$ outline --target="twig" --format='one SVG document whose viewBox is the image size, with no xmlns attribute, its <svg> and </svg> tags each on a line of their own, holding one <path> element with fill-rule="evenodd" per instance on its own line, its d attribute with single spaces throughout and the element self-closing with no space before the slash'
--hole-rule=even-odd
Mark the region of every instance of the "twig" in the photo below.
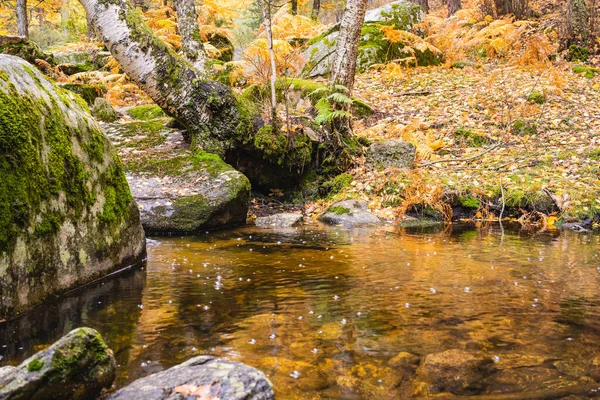
<svg viewBox="0 0 600 400">
<path fill-rule="evenodd" d="M 547 189 L 543 189 L 543 190 L 551 199 L 561 213 L 563 212 L 562 208 L 558 203 L 555 196 Z"/>
<path fill-rule="evenodd" d="M 504 213 L 505 207 L 505 195 L 503 186 L 502 181 L 502 176 L 500 176 L 500 182 L 502 206 L 499 216 L 499 222 L 502 223 L 502 218 Z"/>
<path fill-rule="evenodd" d="M 424 90 L 422 91 L 405 92 L 395 93 L 393 95 L 394 97 L 407 96 L 415 96 L 428 95 L 432 93 L 432 92 L 428 90 Z"/>
</svg>

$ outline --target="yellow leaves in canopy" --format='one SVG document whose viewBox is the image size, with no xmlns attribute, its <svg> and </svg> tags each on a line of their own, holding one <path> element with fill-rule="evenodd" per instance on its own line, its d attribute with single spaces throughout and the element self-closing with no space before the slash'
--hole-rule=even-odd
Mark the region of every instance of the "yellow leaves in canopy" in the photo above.
<svg viewBox="0 0 600 400">
<path fill-rule="evenodd" d="M 256 83 L 266 83 L 270 74 L 271 69 L 270 65 L 268 44 L 266 38 L 259 38 L 251 43 L 247 49 L 243 52 L 243 57 L 246 62 L 253 69 L 251 80 Z M 299 71 L 303 60 L 301 52 L 287 41 L 277 39 L 273 41 L 273 47 L 277 72 L 279 76 L 294 74 Z"/>
<path fill-rule="evenodd" d="M 279 12 L 273 16 L 272 26 L 273 36 L 276 39 L 284 39 L 311 38 L 318 35 L 324 30 L 324 26 L 314 21 L 307 17 L 300 15 L 293 15 L 285 13 L 280 14 Z M 260 34 L 264 36 L 264 32 Z"/>
<path fill-rule="evenodd" d="M 244 11 L 252 5 L 252 0 L 204 0 L 200 6 L 199 17 L 201 24 L 218 21 L 230 21 L 241 16 L 242 12 Z"/>
</svg>

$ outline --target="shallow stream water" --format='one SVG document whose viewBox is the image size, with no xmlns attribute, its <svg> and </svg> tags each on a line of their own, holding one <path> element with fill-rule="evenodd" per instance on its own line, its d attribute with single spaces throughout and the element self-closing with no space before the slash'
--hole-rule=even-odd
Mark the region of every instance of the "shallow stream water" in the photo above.
<svg viewBox="0 0 600 400">
<path fill-rule="evenodd" d="M 498 226 L 484 229 L 453 228 L 436 232 L 418 233 L 392 229 L 345 230 L 334 228 L 310 228 L 278 232 L 246 228 L 208 233 L 197 237 L 148 239 L 148 265 L 98 282 L 0 326 L 0 365 L 17 364 L 78 326 L 97 328 L 114 351 L 118 364 L 117 388 L 142 376 L 168 368 L 196 355 L 210 354 L 240 361 L 263 370 L 273 382 L 278 399 L 371 399 L 402 398 L 427 394 L 413 370 L 399 370 L 391 360 L 402 351 L 421 356 L 456 348 L 494 359 L 496 372 L 482 379 L 473 393 L 514 393 L 536 390 L 548 390 L 600 381 L 600 235 L 565 232 L 526 233 L 500 230 Z"/>
</svg>

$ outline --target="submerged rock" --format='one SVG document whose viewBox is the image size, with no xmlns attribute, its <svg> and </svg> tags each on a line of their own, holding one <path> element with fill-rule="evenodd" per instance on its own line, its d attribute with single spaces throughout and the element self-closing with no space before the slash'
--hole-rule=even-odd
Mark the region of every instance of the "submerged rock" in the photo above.
<svg viewBox="0 0 600 400">
<path fill-rule="evenodd" d="M 8 318 L 60 293 L 89 282 L 133 263 L 141 262 L 145 256 L 145 240 L 139 217 L 139 212 L 129 189 L 121 163 L 111 143 L 85 109 L 81 100 L 48 80 L 36 69 L 20 58 L 0 54 L 0 181 L 0 318 Z"/>
<path fill-rule="evenodd" d="M 350 200 L 340 202 L 336 203 L 329 208 L 324 214 L 319 217 L 321 221 L 329 224 L 336 225 L 355 226 L 380 224 L 381 222 L 376 216 L 369 212 L 367 204 L 364 201 Z"/>
<path fill-rule="evenodd" d="M 203 152 L 199 152 L 188 156 L 182 156 L 164 160 L 164 169 L 156 168 L 157 164 L 149 164 L 138 173 L 129 176 L 132 192 L 140 207 L 142 225 L 148 233 L 161 234 L 179 233 L 177 234 L 196 233 L 206 229 L 228 226 L 245 223 L 249 204 L 250 184 L 246 177 L 221 160 L 217 155 Z"/>
<path fill-rule="evenodd" d="M 116 112 L 110 103 L 105 99 L 98 96 L 94 101 L 93 105 L 90 110 L 93 116 L 99 120 L 105 122 L 112 122 L 117 121 L 118 117 Z"/>
<path fill-rule="evenodd" d="M 289 228 L 294 227 L 298 225 L 302 222 L 303 218 L 302 214 L 286 213 L 281 213 L 259 218 L 256 221 L 256 226 L 260 228 L 269 228 L 274 229 Z"/>
<path fill-rule="evenodd" d="M 453 349 L 441 353 L 431 354 L 426 356 L 417 370 L 417 376 L 423 381 L 433 386 L 439 391 L 447 391 L 456 394 L 467 394 L 479 391 L 478 383 L 489 375 L 495 371 L 494 363 L 491 358 L 467 352 L 457 349 Z"/>
<path fill-rule="evenodd" d="M 263 373 L 256 369 L 243 364 L 208 356 L 200 356 L 191 359 L 179 365 L 164 371 L 137 380 L 128 386 L 108 396 L 108 400 L 155 400 L 203 398 L 217 398 L 231 400 L 267 400 L 274 399 L 274 395 L 272 385 Z"/>
<path fill-rule="evenodd" d="M 59 399 L 63 400 L 88 399 L 95 398 L 103 389 L 111 386 L 116 374 L 116 362 L 112 352 L 106 345 L 98 332 L 90 328 L 77 328 L 46 349 L 32 356 L 16 367 L 8 366 L 0 369 L 0 398 L 5 399 L 33 400 L 38 399 Z"/>
<path fill-rule="evenodd" d="M 442 52 L 418 36 L 411 33 L 412 27 L 422 19 L 424 14 L 419 6 L 406 0 L 399 0 L 367 12 L 361 32 L 357 61 L 357 67 L 359 71 L 363 71 L 375 64 L 380 64 L 399 59 L 405 59 L 409 65 L 417 64 L 421 66 L 438 65 L 442 62 L 443 56 Z M 303 53 L 303 57 L 307 62 L 303 69 L 304 75 L 311 77 L 320 76 L 328 74 L 335 55 L 335 47 L 339 31 L 339 23 L 318 36 L 310 40 L 307 48 Z M 405 31 L 400 35 L 394 34 L 394 40 L 387 40 L 385 33 L 386 27 L 392 28 L 396 31 Z"/>
<path fill-rule="evenodd" d="M 415 162 L 416 152 L 416 148 L 413 144 L 399 140 L 390 140 L 388 141 L 376 142 L 371 145 L 366 155 L 366 164 L 377 169 L 383 169 L 391 167 L 402 168 L 413 168 Z"/>
</svg>

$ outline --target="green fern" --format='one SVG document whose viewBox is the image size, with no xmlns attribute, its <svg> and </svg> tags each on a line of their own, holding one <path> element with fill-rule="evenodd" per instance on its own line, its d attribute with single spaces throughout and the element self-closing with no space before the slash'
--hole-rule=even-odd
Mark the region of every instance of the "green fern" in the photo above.
<svg viewBox="0 0 600 400">
<path fill-rule="evenodd" d="M 334 85 L 330 87 L 322 87 L 315 90 L 309 94 L 310 97 L 319 99 L 315 105 L 317 116 L 314 121 L 320 125 L 327 123 L 333 123 L 344 119 L 348 119 L 352 117 L 351 112 L 347 111 L 353 103 L 352 99 L 344 93 L 349 92 L 346 87 L 339 85 Z"/>
</svg>

